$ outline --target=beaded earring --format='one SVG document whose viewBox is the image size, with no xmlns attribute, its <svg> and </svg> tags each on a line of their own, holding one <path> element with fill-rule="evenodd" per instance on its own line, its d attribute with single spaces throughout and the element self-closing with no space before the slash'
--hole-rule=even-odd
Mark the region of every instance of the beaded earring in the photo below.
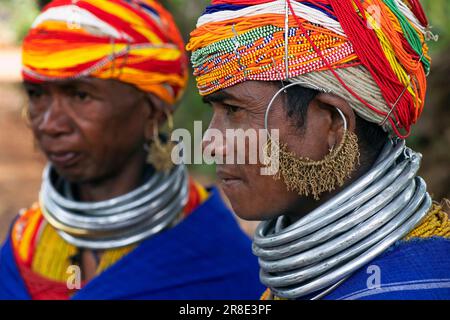
<svg viewBox="0 0 450 320">
<path fill-rule="evenodd" d="M 173 130 L 173 118 L 171 114 L 167 111 L 165 111 L 165 115 L 166 114 L 169 132 L 166 141 L 162 141 L 159 134 L 158 129 L 158 124 L 156 119 L 153 127 L 154 133 L 152 141 L 150 143 L 147 159 L 147 163 L 151 164 L 157 171 L 161 171 L 168 172 L 173 168 L 174 164 L 171 157 L 173 149 L 175 145 L 173 141 L 170 140 L 170 135 Z"/>
</svg>

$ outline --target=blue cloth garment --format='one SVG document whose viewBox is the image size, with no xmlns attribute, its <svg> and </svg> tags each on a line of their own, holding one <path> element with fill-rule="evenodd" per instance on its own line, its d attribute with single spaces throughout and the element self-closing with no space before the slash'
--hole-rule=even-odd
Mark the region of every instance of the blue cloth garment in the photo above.
<svg viewBox="0 0 450 320">
<path fill-rule="evenodd" d="M 443 300 L 450 300 L 450 239 L 438 237 L 418 239 L 406 241 L 400 241 L 393 247 L 358 271 L 342 284 L 324 298 L 328 300 Z"/>
<path fill-rule="evenodd" d="M 210 197 L 193 212 L 180 224 L 142 242 L 137 248 L 92 280 L 71 298 L 76 299 L 258 299 L 264 290 L 259 280 L 257 259 L 252 255 L 250 239 L 241 231 L 232 214 L 223 202 L 218 191 L 214 188 L 210 193 Z M 0 258 L 0 299 L 30 299 L 14 260 L 11 241 L 9 236 L 1 251 Z"/>
</svg>

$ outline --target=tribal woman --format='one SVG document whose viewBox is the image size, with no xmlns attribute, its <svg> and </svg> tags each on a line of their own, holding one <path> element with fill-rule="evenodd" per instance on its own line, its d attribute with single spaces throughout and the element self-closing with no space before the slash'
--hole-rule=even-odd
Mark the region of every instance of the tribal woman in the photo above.
<svg viewBox="0 0 450 320">
<path fill-rule="evenodd" d="M 37 203 L 20 213 L 15 220 L 0 255 L 0 299 L 258 299 L 263 290 L 257 275 L 257 259 L 251 253 L 251 242 L 243 233 L 215 189 L 207 190 L 190 178 L 184 165 L 172 166 L 169 145 L 158 131 L 167 119 L 171 122 L 171 114 L 185 87 L 187 78 L 187 60 L 181 36 L 170 14 L 155 1 L 95 0 L 55 0 L 45 7 L 32 26 L 23 44 L 23 71 L 24 85 L 30 101 L 28 111 L 30 125 L 37 143 L 49 162 L 43 173 L 42 184 Z"/>
<path fill-rule="evenodd" d="M 418 121 L 425 103 L 426 78 L 431 68 L 426 41 L 435 37 L 429 30 L 427 19 L 418 0 L 213 0 L 200 18 L 188 44 L 200 94 L 212 106 L 214 114 L 209 127 L 224 132 L 228 129 L 265 129 L 267 140 L 262 149 L 265 157 L 256 164 L 226 164 L 216 166 L 221 185 L 238 216 L 250 220 L 265 220 L 257 227 L 252 250 L 259 259 L 261 281 L 268 287 L 263 299 L 450 299 L 450 225 L 444 205 L 432 201 L 422 178 L 417 175 L 422 156 L 404 144 L 412 125 Z M 210 142 L 212 154 L 217 160 L 243 151 L 231 149 L 227 140 Z M 270 163 L 273 170 L 272 176 L 262 175 L 260 169 Z M 278 129 L 278 141 L 268 134 Z"/>
</svg>

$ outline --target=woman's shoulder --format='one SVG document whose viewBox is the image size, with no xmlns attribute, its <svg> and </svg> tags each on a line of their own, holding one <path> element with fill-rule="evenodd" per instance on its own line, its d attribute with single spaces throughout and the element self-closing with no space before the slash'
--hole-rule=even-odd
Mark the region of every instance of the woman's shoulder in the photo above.
<svg viewBox="0 0 450 320">
<path fill-rule="evenodd" d="M 431 208 L 425 218 L 421 222 L 415 229 L 410 232 L 404 240 L 424 239 L 428 238 L 437 237 L 450 238 L 450 222 L 449 218 L 450 206 L 450 201 L 447 199 L 443 199 L 440 203 L 434 202 Z"/>
<path fill-rule="evenodd" d="M 448 199 L 440 203 L 435 202 L 426 216 L 414 230 L 384 253 L 359 270 L 326 298 L 329 299 L 450 299 L 450 224 L 447 205 Z"/>
<path fill-rule="evenodd" d="M 45 225 L 45 220 L 42 214 L 42 212 L 38 203 L 34 203 L 27 209 L 21 210 L 16 218 L 12 223 L 10 235 L 14 252 L 17 259 L 26 264 L 31 264 L 33 252 L 40 232 Z"/>
</svg>

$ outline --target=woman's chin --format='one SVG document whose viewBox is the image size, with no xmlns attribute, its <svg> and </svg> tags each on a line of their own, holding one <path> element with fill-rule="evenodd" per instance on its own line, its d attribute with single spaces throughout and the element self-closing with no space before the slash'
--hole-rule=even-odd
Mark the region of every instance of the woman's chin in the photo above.
<svg viewBox="0 0 450 320">
<path fill-rule="evenodd" d="M 90 171 L 85 168 L 76 167 L 64 168 L 56 167 L 57 166 L 54 167 L 59 176 L 60 176 L 64 179 L 70 183 L 84 183 L 96 180 L 96 175 L 88 173 Z"/>
<path fill-rule="evenodd" d="M 244 200 L 240 201 L 233 201 L 230 199 L 231 206 L 235 214 L 240 218 L 247 221 L 258 221 L 269 220 L 277 216 L 277 214 L 266 212 L 267 208 L 261 208 L 258 206 L 253 205 Z"/>
</svg>

